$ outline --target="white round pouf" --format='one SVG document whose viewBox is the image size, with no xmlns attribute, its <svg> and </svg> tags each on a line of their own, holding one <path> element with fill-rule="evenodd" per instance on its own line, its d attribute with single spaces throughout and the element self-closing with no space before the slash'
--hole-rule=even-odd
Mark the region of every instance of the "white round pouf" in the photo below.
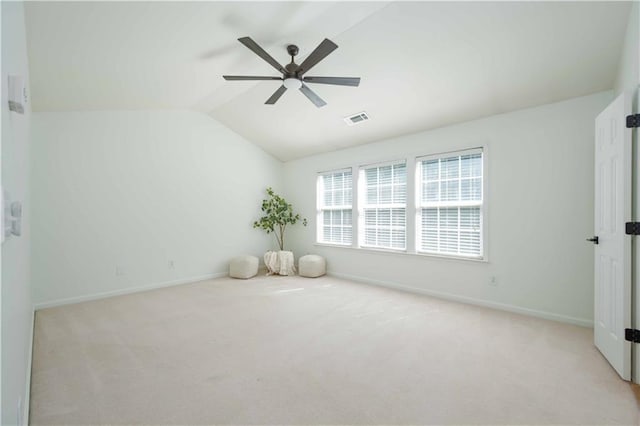
<svg viewBox="0 0 640 426">
<path fill-rule="evenodd" d="M 249 255 L 245 255 L 241 256 L 238 256 L 232 259 L 230 263 L 229 276 L 233 278 L 247 279 L 257 275 L 259 263 L 259 261 L 257 257 Z"/>
<path fill-rule="evenodd" d="M 326 274 L 326 263 L 325 259 L 321 256 L 317 255 L 304 255 L 299 260 L 299 275 L 305 277 L 315 278 Z"/>
</svg>

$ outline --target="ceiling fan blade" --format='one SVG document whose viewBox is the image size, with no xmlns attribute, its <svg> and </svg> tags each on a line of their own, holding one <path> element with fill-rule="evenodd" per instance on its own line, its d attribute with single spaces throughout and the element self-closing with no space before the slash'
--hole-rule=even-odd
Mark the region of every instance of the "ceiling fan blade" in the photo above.
<svg viewBox="0 0 640 426">
<path fill-rule="evenodd" d="M 328 84 L 335 85 L 348 86 L 357 87 L 360 82 L 360 78 L 348 77 L 304 77 L 303 81 L 310 83 Z"/>
<path fill-rule="evenodd" d="M 276 102 L 282 95 L 287 89 L 283 84 L 282 86 L 275 91 L 272 95 L 265 103 L 266 104 L 274 105 Z"/>
<path fill-rule="evenodd" d="M 300 76 L 309 70 L 333 51 L 339 47 L 330 40 L 325 38 L 318 46 L 302 63 L 298 68 L 297 72 Z"/>
<path fill-rule="evenodd" d="M 280 64 L 271 56 L 254 41 L 249 37 L 243 37 L 238 39 L 240 42 L 280 72 L 286 74 L 285 68 Z"/>
<path fill-rule="evenodd" d="M 323 106 L 327 103 L 323 100 L 314 92 L 307 86 L 303 83 L 299 90 L 313 103 L 318 107 L 322 107 Z"/>
<path fill-rule="evenodd" d="M 233 76 L 223 75 L 224 80 L 282 80 L 282 77 L 259 76 Z"/>
</svg>

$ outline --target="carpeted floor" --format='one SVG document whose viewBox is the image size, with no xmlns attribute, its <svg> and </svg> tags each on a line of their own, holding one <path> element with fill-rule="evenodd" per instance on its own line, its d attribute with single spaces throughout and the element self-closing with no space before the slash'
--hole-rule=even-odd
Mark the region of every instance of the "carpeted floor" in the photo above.
<svg viewBox="0 0 640 426">
<path fill-rule="evenodd" d="M 31 400 L 31 424 L 410 424 L 638 424 L 638 408 L 629 384 L 621 380 L 592 345 L 592 330 L 325 277 L 317 279 L 264 276 L 245 281 L 226 278 L 38 311 L 36 317 Z"/>
</svg>

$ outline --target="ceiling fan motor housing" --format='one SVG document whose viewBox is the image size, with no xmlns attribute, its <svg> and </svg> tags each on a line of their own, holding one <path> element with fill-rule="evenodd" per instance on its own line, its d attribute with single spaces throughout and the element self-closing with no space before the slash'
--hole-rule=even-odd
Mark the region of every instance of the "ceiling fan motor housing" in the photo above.
<svg viewBox="0 0 640 426">
<path fill-rule="evenodd" d="M 293 62 L 292 62 L 284 66 L 287 72 L 287 74 L 285 74 L 285 78 L 287 78 L 291 77 L 296 78 L 298 77 L 296 73 L 296 72 L 299 67 L 299 65 Z"/>
</svg>

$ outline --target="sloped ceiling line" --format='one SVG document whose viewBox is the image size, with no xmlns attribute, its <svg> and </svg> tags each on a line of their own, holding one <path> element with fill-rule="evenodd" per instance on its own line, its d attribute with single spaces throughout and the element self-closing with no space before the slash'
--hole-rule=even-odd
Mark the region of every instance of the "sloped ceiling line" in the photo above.
<svg viewBox="0 0 640 426">
<path fill-rule="evenodd" d="M 587 95 L 611 88 L 615 79 L 631 2 L 55 2 L 25 2 L 32 103 L 33 111 L 125 110 L 148 109 L 196 109 L 207 114 L 283 161 L 515 110 Z M 329 104 L 319 110 L 303 96 L 282 97 L 274 107 L 263 104 L 275 89 L 272 82 L 230 84 L 222 79 L 223 74 L 264 74 L 272 71 L 268 65 L 235 40 L 242 36 L 251 36 L 279 61 L 286 61 L 286 44 L 296 43 L 303 59 L 326 36 L 341 47 L 316 66 L 313 74 L 355 76 L 363 78 L 358 88 L 317 85 L 312 88 Z M 343 117 L 365 110 L 372 118 L 361 126 L 346 126 Z"/>
</svg>

